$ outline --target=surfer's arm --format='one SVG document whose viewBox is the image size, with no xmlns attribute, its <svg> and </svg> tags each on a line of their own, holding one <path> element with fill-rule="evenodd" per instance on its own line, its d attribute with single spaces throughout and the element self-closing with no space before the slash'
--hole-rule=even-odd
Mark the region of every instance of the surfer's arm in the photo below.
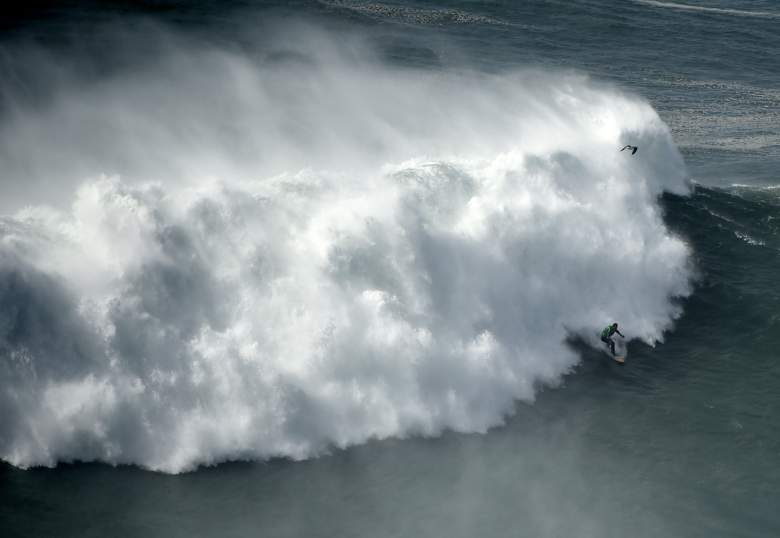
<svg viewBox="0 0 780 538">
<path fill-rule="evenodd" d="M 617 330 L 616 329 L 617 334 L 624 338 L 625 338 L 623 334 L 619 332 L 621 331 Z"/>
</svg>

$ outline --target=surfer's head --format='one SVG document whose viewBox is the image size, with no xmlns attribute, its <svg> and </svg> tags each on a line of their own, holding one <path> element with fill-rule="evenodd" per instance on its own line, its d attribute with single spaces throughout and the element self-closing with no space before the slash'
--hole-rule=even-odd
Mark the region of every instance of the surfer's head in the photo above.
<svg viewBox="0 0 780 538">
<path fill-rule="evenodd" d="M 618 323 L 616 322 L 615 321 L 612 325 L 613 328 L 617 329 L 618 327 Z"/>
</svg>

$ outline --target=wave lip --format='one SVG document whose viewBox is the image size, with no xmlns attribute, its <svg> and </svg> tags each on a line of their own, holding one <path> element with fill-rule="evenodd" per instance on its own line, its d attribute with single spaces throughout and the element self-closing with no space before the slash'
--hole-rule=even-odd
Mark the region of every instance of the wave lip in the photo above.
<svg viewBox="0 0 780 538">
<path fill-rule="evenodd" d="M 220 56 L 234 74 L 225 84 L 241 81 L 241 96 L 250 109 L 224 107 L 220 125 L 212 125 L 210 111 L 191 107 L 190 84 L 174 87 L 169 109 L 148 111 L 132 87 L 106 85 L 80 98 L 110 108 L 127 91 L 135 100 L 125 103 L 140 125 L 157 127 L 154 138 L 133 137 L 135 154 L 156 155 L 160 142 L 180 132 L 182 117 L 198 114 L 207 141 L 218 141 L 231 113 L 244 114 L 235 124 L 252 143 L 269 142 L 283 172 L 270 173 L 262 166 L 228 167 L 227 143 L 199 153 L 171 143 L 167 158 L 188 164 L 183 170 L 217 169 L 178 181 L 149 183 L 109 176 L 80 182 L 70 209 L 27 208 L 0 222 L 0 348 L 2 352 L 0 458 L 21 467 L 77 460 L 129 463 L 171 473 L 230 459 L 285 457 L 301 459 L 375 438 L 436 435 L 445 429 L 480 433 L 502 422 L 517 400 L 532 401 L 540 384 L 555 385 L 579 358 L 564 342 L 574 332 L 594 343 L 603 324 L 617 319 L 628 337 L 655 344 L 680 311 L 669 299 L 689 294 L 689 251 L 664 225 L 655 200 L 662 191 L 687 192 L 684 165 L 665 125 L 647 103 L 581 77 L 533 71 L 488 77 L 458 73 L 427 74 L 328 59 L 307 73 L 272 66 L 269 74 L 237 57 Z M 63 117 L 55 104 L 50 115 L 35 118 L 37 126 Z M 635 158 L 617 150 L 628 141 L 641 147 Z M 66 111 L 93 123 L 88 106 Z"/>
</svg>

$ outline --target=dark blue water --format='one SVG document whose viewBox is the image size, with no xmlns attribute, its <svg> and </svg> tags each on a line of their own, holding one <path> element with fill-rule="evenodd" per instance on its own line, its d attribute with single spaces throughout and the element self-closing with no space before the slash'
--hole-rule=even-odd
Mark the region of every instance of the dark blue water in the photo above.
<svg viewBox="0 0 780 538">
<path fill-rule="evenodd" d="M 275 26 L 294 20 L 328 32 L 366 35 L 381 64 L 430 72 L 472 71 L 495 74 L 528 67 L 583 73 L 648 100 L 671 130 L 695 186 L 689 196 L 665 194 L 659 202 L 668 230 L 688 243 L 695 280 L 691 296 L 676 300 L 683 313 L 655 348 L 636 341 L 629 345 L 629 363 L 621 368 L 575 337 L 570 344 L 582 359 L 557 387 L 542 386 L 534 403 L 519 403 L 504 425 L 483 434 L 458 434 L 373 441 L 302 461 L 281 459 L 226 463 L 178 475 L 150 472 L 132 466 L 63 462 L 53 468 L 19 469 L 4 462 L 0 468 L 0 533 L 4 536 L 517 536 L 777 536 L 780 532 L 780 422 L 780 356 L 780 61 L 780 6 L 771 1 L 591 2 L 295 2 L 282 4 L 187 2 L 42 2 L 7 16 L 0 26 L 0 120 L 8 124 L 19 111 L 44 110 L 58 99 L 62 87 L 92 88 L 116 77 L 153 72 L 168 39 L 287 62 L 305 62 L 269 36 Z M 60 195 L 42 187 L 33 165 L 7 155 L 2 182 L 6 213 L 32 203 L 55 203 Z M 8 336 L 1 359 L 11 364 L 12 343 Z M 45 58 L 46 69 L 30 58 Z"/>
</svg>

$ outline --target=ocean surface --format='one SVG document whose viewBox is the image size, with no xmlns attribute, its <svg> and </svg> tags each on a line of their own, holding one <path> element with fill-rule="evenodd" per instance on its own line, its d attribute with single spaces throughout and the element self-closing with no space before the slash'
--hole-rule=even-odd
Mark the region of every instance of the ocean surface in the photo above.
<svg viewBox="0 0 780 538">
<path fill-rule="evenodd" d="M 780 53 L 780 4 L 770 0 L 403 2 L 358 1 L 226 2 L 32 2 L 0 16 L 0 535 L 7 537 L 55 536 L 654 537 L 771 537 L 780 535 Z M 620 322 L 623 366 L 612 362 L 597 335 L 610 322 Z"/>
</svg>

